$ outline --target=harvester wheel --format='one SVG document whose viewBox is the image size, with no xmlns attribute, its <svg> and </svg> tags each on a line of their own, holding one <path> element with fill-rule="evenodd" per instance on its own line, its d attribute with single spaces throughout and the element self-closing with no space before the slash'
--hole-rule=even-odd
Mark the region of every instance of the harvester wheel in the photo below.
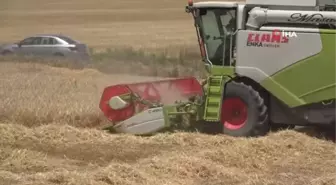
<svg viewBox="0 0 336 185">
<path fill-rule="evenodd" d="M 223 128 L 222 130 L 224 134 L 235 136 L 253 136 L 260 136 L 264 135 L 268 132 L 270 128 L 268 116 L 268 110 L 264 100 L 256 90 L 249 86 L 241 82 L 239 83 L 234 81 L 227 84 L 225 89 L 225 93 L 222 104 L 221 116 L 221 120 L 220 122 Z"/>
</svg>

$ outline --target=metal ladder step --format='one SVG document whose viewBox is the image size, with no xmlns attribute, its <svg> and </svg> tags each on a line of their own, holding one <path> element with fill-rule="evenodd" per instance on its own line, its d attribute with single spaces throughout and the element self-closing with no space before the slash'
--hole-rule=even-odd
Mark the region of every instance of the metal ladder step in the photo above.
<svg viewBox="0 0 336 185">
<path fill-rule="evenodd" d="M 224 81 L 222 76 L 212 76 L 208 78 L 208 81 L 207 94 L 204 113 L 204 120 L 209 121 L 219 121 L 220 113 L 220 107 L 222 98 L 223 88 L 223 81 Z"/>
</svg>

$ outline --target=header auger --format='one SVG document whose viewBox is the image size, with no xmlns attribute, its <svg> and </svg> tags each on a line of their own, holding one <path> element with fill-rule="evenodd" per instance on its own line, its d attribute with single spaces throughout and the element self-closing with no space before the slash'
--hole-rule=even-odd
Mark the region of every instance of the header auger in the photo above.
<svg viewBox="0 0 336 185">
<path fill-rule="evenodd" d="M 267 0 L 248 0 L 244 3 L 240 2 L 189 2 L 185 10 L 193 16 L 202 59 L 209 74 L 201 83 L 194 77 L 130 84 L 123 84 L 111 86 L 105 89 L 101 99 L 100 106 L 105 115 L 112 123 L 110 127 L 117 132 L 137 134 L 150 134 L 173 127 L 189 127 L 200 122 L 208 128 L 213 128 L 219 132 L 233 136 L 258 136 L 266 134 L 271 127 L 286 128 L 298 125 L 335 125 L 335 72 L 336 6 L 334 0 Z"/>
</svg>

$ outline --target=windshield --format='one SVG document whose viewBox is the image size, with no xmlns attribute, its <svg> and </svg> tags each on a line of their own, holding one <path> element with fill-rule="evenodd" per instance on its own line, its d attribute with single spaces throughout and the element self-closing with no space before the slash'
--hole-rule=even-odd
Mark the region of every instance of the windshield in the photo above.
<svg viewBox="0 0 336 185">
<path fill-rule="evenodd" d="M 235 20 L 236 13 L 236 9 L 227 9 L 222 8 L 218 9 L 200 9 L 200 21 L 201 35 L 206 46 L 207 54 L 209 60 L 215 65 L 223 65 L 229 61 L 230 55 L 230 34 L 236 30 L 236 18 Z"/>
</svg>

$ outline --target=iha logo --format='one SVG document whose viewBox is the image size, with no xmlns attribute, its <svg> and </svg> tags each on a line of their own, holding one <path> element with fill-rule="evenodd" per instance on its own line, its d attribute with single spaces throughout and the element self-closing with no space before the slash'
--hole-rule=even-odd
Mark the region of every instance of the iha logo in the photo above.
<svg viewBox="0 0 336 185">
<path fill-rule="evenodd" d="M 295 37 L 296 39 L 297 35 L 296 32 L 288 31 L 281 31 L 281 35 L 284 37 L 289 37 L 290 38 Z M 278 32 L 279 34 L 280 30 L 275 30 L 272 32 Z"/>
<path fill-rule="evenodd" d="M 296 37 L 297 37 L 296 33 L 294 32 L 289 32 L 277 30 L 273 30 L 272 33 L 248 33 L 247 42 L 247 46 L 256 47 L 271 47 L 276 48 L 280 47 L 280 43 L 286 44 L 289 42 L 289 38 Z"/>
</svg>

